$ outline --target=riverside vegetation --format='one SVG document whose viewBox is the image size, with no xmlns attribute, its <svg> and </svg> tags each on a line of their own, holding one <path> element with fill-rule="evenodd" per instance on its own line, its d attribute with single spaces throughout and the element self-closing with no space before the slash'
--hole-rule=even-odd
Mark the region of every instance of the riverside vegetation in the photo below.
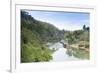
<svg viewBox="0 0 100 73">
<path fill-rule="evenodd" d="M 49 23 L 37 20 L 30 15 L 27 13 L 29 12 L 21 11 L 21 61 L 22 63 L 33 62 L 45 62 L 49 61 L 53 59 L 52 54 L 54 51 L 49 49 L 46 45 L 48 42 L 54 43 L 59 42 L 62 40 L 69 39 L 67 40 L 68 44 L 66 48 L 68 48 L 66 52 L 69 56 L 73 55 L 74 56 L 81 59 L 89 59 L 89 27 L 83 26 L 83 29 L 79 30 L 71 31 L 64 30 L 60 30 L 56 27 Z"/>
</svg>

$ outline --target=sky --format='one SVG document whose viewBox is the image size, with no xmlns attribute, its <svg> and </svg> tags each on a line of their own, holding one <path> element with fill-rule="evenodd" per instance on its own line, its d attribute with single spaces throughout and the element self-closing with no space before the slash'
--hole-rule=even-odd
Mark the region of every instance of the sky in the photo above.
<svg viewBox="0 0 100 73">
<path fill-rule="evenodd" d="M 27 10 L 25 11 L 29 13 L 29 15 L 30 15 L 36 19 L 41 21 L 50 23 L 54 25 L 56 27 L 61 30 L 68 30 L 72 31 L 82 29 L 83 25 L 89 26 L 90 22 L 89 24 L 89 15 L 90 17 L 89 13 L 84 13 L 80 12 L 82 13 L 76 12 L 56 12 L 50 11 L 52 12 L 48 11 L 36 11 L 32 10 L 34 11 Z"/>
</svg>

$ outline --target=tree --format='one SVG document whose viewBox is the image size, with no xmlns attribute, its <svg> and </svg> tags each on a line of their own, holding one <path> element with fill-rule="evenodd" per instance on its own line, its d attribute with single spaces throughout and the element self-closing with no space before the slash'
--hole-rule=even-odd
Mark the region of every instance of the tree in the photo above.
<svg viewBox="0 0 100 73">
<path fill-rule="evenodd" d="M 83 25 L 83 30 L 87 29 L 86 28 L 86 25 Z"/>
</svg>

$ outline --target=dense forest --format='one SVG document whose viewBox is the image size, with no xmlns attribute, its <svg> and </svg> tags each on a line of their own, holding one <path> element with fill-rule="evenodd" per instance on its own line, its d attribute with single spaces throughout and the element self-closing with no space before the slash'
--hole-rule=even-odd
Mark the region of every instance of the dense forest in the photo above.
<svg viewBox="0 0 100 73">
<path fill-rule="evenodd" d="M 29 62 L 41 62 L 48 61 L 52 59 L 52 50 L 48 49 L 45 44 L 49 42 L 55 43 L 56 42 L 60 42 L 62 40 L 68 39 L 67 40 L 69 44 L 69 47 L 74 48 L 84 48 L 83 50 L 85 49 L 85 51 L 88 49 L 89 49 L 89 27 L 87 27 L 84 25 L 82 30 L 70 31 L 60 30 L 56 27 L 49 23 L 37 20 L 30 15 L 29 14 L 28 12 L 22 11 L 21 12 L 21 61 L 22 63 Z M 73 54 L 77 57 L 80 58 L 80 57 L 85 58 L 89 58 L 89 51 L 88 53 L 80 50 L 81 49 L 75 50 L 76 52 Z M 70 55 L 70 52 L 69 52 L 68 51 L 69 55 Z M 76 53 L 77 53 L 79 54 L 74 54 Z M 73 50 L 72 48 L 71 50 Z M 75 47 L 76 46 L 78 47 Z M 70 48 L 69 50 L 70 51 Z"/>
</svg>

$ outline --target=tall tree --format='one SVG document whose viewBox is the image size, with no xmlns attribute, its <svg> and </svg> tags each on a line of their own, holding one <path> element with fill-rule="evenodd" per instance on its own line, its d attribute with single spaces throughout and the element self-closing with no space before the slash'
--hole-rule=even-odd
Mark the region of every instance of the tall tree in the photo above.
<svg viewBox="0 0 100 73">
<path fill-rule="evenodd" d="M 86 25 L 83 25 L 83 30 L 87 29 L 86 28 Z"/>
</svg>

